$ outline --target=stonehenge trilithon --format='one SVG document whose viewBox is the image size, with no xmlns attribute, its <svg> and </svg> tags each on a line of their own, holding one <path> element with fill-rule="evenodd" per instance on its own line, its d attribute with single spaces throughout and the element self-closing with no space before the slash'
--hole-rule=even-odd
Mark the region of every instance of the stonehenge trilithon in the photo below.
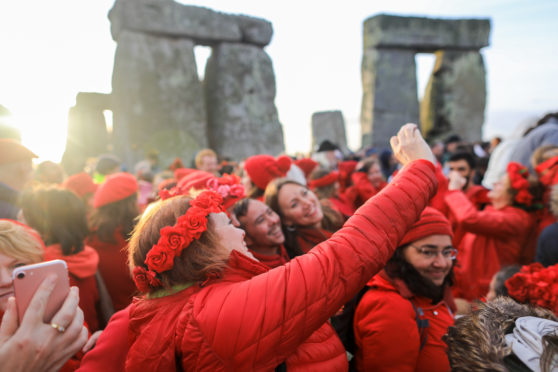
<svg viewBox="0 0 558 372">
<path fill-rule="evenodd" d="M 317 112 L 312 115 L 311 123 L 312 127 L 312 151 L 315 151 L 318 146 L 325 140 L 328 140 L 338 146 L 344 153 L 348 153 L 347 140 L 346 135 L 345 122 L 341 111 L 335 110 L 337 111 L 329 111 Z"/>
<path fill-rule="evenodd" d="M 363 96 L 361 110 L 362 141 L 364 146 L 386 147 L 390 137 L 405 122 L 419 122 L 420 116 L 422 127 L 426 135 L 431 138 L 440 137 L 450 132 L 459 134 L 469 140 L 477 140 L 481 138 L 481 127 L 483 122 L 486 96 L 484 63 L 478 50 L 488 45 L 490 30 L 490 21 L 486 19 L 465 19 L 453 20 L 397 16 L 380 14 L 369 18 L 364 22 L 363 33 L 363 48 L 362 73 Z M 437 58 L 435 70 L 427 89 L 420 113 L 417 95 L 415 53 L 436 53 Z"/>
<path fill-rule="evenodd" d="M 197 150 L 210 146 L 221 155 L 238 159 L 257 153 L 279 154 L 284 148 L 282 130 L 275 105 L 275 80 L 271 60 L 263 49 L 270 42 L 273 32 L 271 23 L 265 20 L 248 16 L 227 14 L 200 7 L 182 5 L 171 0 L 117 0 L 109 14 L 113 39 L 117 42 L 112 80 L 111 107 L 113 114 L 113 152 L 120 156 L 129 169 L 152 149 L 158 150 L 162 164 L 171 162 L 178 155 L 188 164 Z M 194 51 L 196 45 L 211 46 L 213 51 L 207 71 L 205 84 L 199 80 Z M 92 116 L 103 115 L 101 110 Z"/>
</svg>

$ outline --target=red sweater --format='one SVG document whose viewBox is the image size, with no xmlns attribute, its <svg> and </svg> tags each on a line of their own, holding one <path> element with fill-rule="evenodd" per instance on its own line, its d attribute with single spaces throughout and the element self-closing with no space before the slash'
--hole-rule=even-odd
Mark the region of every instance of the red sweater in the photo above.
<svg viewBox="0 0 558 372">
<path fill-rule="evenodd" d="M 61 244 L 55 244 L 46 247 L 44 257 L 45 261 L 57 259 L 62 259 L 67 263 L 70 281 L 70 285 L 79 287 L 79 307 L 83 310 L 86 324 L 92 334 L 99 329 L 99 320 L 97 311 L 100 299 L 95 274 L 97 270 L 99 259 L 97 252 L 92 248 L 86 245 L 82 251 L 76 254 L 68 256 L 62 255 Z"/>
<path fill-rule="evenodd" d="M 99 253 L 99 271 L 104 281 L 112 301 L 115 311 L 119 311 L 126 307 L 131 303 L 133 296 L 137 291 L 134 283 L 131 277 L 127 263 L 127 242 L 118 229 L 114 234 L 115 242 L 107 242 L 101 241 L 97 235 L 93 235 L 87 240 L 87 244 L 94 248 Z"/>
<path fill-rule="evenodd" d="M 450 191 L 445 195 L 445 200 L 460 228 L 466 231 L 458 247 L 458 263 L 455 271 L 456 277 L 455 295 L 470 300 L 483 297 L 487 293 L 489 284 L 493 276 L 502 266 L 519 264 L 523 251 L 528 245 L 528 239 L 534 226 L 534 218 L 527 212 L 521 209 L 509 206 L 497 210 L 488 205 L 483 211 L 478 211 L 462 191 Z"/>
<path fill-rule="evenodd" d="M 394 181 L 394 187 L 388 187 L 364 206 L 330 239 L 284 265 L 268 271 L 265 266 L 235 251 L 231 253 L 229 264 L 221 279 L 215 279 L 202 286 L 196 284 L 173 295 L 151 300 L 140 299 L 134 302 L 130 310 L 130 349 L 126 362 L 126 371 L 174 371 L 179 369 L 191 371 L 258 370 L 272 370 L 285 360 L 289 371 L 340 371 L 348 369 L 345 352 L 339 339 L 331 332 L 332 337 L 327 337 L 329 326 L 326 322 L 343 304 L 356 295 L 369 279 L 383 267 L 407 230 L 417 219 L 436 188 L 433 166 L 427 161 L 416 161 L 409 165 Z"/>
<path fill-rule="evenodd" d="M 355 356 L 357 371 L 392 371 L 443 372 L 451 370 L 446 353 L 446 344 L 442 341 L 442 337 L 454 322 L 453 314 L 455 306 L 449 287 L 443 301 L 433 305 L 430 299 L 413 295 L 401 279 L 391 280 L 383 272 L 375 277 L 367 284 L 371 288 L 365 293 L 355 311 L 354 326 L 355 341 L 358 348 Z M 420 319 L 428 319 L 429 325 L 424 330 L 427 335 L 425 345 L 420 349 L 421 341 L 417 324 L 415 319 L 416 315 L 410 300 L 425 313 Z"/>
</svg>

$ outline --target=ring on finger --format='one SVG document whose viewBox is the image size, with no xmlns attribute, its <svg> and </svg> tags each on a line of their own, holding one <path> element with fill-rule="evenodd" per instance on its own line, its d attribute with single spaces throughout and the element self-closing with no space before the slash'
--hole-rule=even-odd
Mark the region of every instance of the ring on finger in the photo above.
<svg viewBox="0 0 558 372">
<path fill-rule="evenodd" d="M 60 333 L 64 333 L 66 329 L 65 327 L 56 323 L 52 322 L 51 321 L 50 326 L 55 329 Z"/>
</svg>

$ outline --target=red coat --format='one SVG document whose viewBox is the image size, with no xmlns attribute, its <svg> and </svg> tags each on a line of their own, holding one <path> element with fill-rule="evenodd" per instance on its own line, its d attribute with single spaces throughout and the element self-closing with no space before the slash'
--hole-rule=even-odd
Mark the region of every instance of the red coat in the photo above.
<svg viewBox="0 0 558 372">
<path fill-rule="evenodd" d="M 455 295 L 470 300 L 483 297 L 487 293 L 489 284 L 493 276 L 502 266 L 520 264 L 523 251 L 528 245 L 529 238 L 534 225 L 534 219 L 532 215 L 521 209 L 509 206 L 497 210 L 488 205 L 483 211 L 478 211 L 465 195 L 460 191 L 451 191 L 446 194 L 445 200 L 453 215 L 461 228 L 466 231 L 458 247 L 459 254 L 457 258 Z"/>
<path fill-rule="evenodd" d="M 91 333 L 96 332 L 99 328 L 99 320 L 97 311 L 99 306 L 100 296 L 95 275 L 99 261 L 99 257 L 96 251 L 92 248 L 86 245 L 82 252 L 68 256 L 62 255 L 60 243 L 46 247 L 45 251 L 44 260 L 62 259 L 67 263 L 69 275 L 70 285 L 79 287 L 79 307 L 83 310 L 85 321 Z"/>
<path fill-rule="evenodd" d="M 357 208 L 365 202 L 370 198 L 375 195 L 384 188 L 388 184 L 383 180 L 378 188 L 374 187 L 369 181 L 365 172 L 354 172 L 351 176 L 352 181 L 354 189 L 357 191 L 358 197 L 355 203 L 355 207 Z"/>
<path fill-rule="evenodd" d="M 125 362 L 128 351 L 128 336 L 129 312 L 130 306 L 113 315 L 97 341 L 95 347 L 85 354 L 77 371 L 80 372 L 120 372 L 124 371 Z"/>
<path fill-rule="evenodd" d="M 360 209 L 332 238 L 286 264 L 268 271 L 265 266 L 235 251 L 231 253 L 229 268 L 225 270 L 221 279 L 215 279 L 202 286 L 195 284 L 176 294 L 156 299 L 134 301 L 130 311 L 130 349 L 126 362 L 126 371 L 173 371 L 179 369 L 191 371 L 250 371 L 270 371 L 285 360 L 289 371 L 347 371 L 347 360 L 340 341 L 326 322 L 343 304 L 356 295 L 369 279 L 383 267 L 406 231 L 417 219 L 435 190 L 436 182 L 432 165 L 425 161 L 415 161 L 393 181 L 396 187 L 389 187 Z"/>
<path fill-rule="evenodd" d="M 134 295 L 137 291 L 136 287 L 131 277 L 127 262 L 127 242 L 118 229 L 114 234 L 115 242 L 105 242 L 100 240 L 97 235 L 93 235 L 87 240 L 87 244 L 94 248 L 99 253 L 99 271 L 104 281 L 112 301 L 115 311 L 121 310 L 130 304 Z"/>
<path fill-rule="evenodd" d="M 450 366 L 446 353 L 447 345 L 442 341 L 442 337 L 447 331 L 448 327 L 453 325 L 454 321 L 453 314 L 455 306 L 449 287 L 445 297 L 441 302 L 433 305 L 430 299 L 413 295 L 401 279 L 391 280 L 383 272 L 375 276 L 367 285 L 372 288 L 365 293 L 355 311 L 354 324 L 354 331 L 357 350 L 355 357 L 358 371 L 395 371 L 402 372 L 409 371 L 440 372 L 450 371 Z M 415 306 L 422 308 L 424 314 L 420 319 L 428 319 L 429 325 L 423 330 L 427 333 L 425 345 L 420 349 L 421 340 L 416 320 L 416 314 L 410 300 L 414 302 Z"/>
</svg>

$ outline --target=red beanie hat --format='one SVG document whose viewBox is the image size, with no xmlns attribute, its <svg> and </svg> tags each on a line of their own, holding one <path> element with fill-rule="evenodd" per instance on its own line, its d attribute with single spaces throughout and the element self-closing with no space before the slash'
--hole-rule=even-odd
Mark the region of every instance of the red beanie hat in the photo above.
<svg viewBox="0 0 558 372">
<path fill-rule="evenodd" d="M 84 172 L 82 172 L 68 177 L 62 184 L 62 187 L 69 190 L 73 192 L 80 197 L 80 198 L 89 193 L 95 193 L 98 187 L 98 185 L 94 183 L 90 175 Z"/>
<path fill-rule="evenodd" d="M 138 191 L 138 184 L 136 179 L 132 174 L 120 172 L 122 173 L 117 173 L 107 176 L 104 182 L 99 187 L 93 199 L 93 207 L 98 208 L 105 205 L 122 200 L 132 195 Z"/>
<path fill-rule="evenodd" d="M 304 173 L 306 177 L 310 177 L 309 176 L 312 172 L 319 164 L 319 163 L 310 158 L 302 158 L 304 159 L 299 159 L 294 162 Z"/>
<path fill-rule="evenodd" d="M 193 188 L 199 190 L 206 189 L 207 181 L 215 176 L 211 173 L 204 171 L 199 170 L 195 170 L 180 179 L 177 184 L 177 187 L 187 193 Z"/>
<path fill-rule="evenodd" d="M 276 178 L 285 177 L 291 166 L 292 161 L 289 157 L 284 155 L 280 156 L 276 159 L 269 155 L 262 154 L 249 157 L 245 162 L 244 168 L 252 182 L 260 189 L 264 190 L 269 182 Z"/>
<path fill-rule="evenodd" d="M 337 171 L 333 171 L 320 178 L 316 179 L 310 181 L 309 186 L 312 189 L 319 187 L 324 187 L 332 184 L 338 181 L 339 181 L 339 174 Z"/>
<path fill-rule="evenodd" d="M 409 229 L 400 242 L 398 246 L 403 246 L 426 237 L 432 235 L 448 235 L 453 238 L 453 234 L 451 225 L 447 218 L 439 211 L 431 207 L 426 207 L 422 213 L 418 221 L 413 224 Z"/>
<path fill-rule="evenodd" d="M 175 181 L 179 181 L 184 177 L 196 171 L 195 169 L 187 168 L 179 168 L 175 170 L 174 171 L 174 178 L 177 180 Z"/>
<path fill-rule="evenodd" d="M 27 148 L 16 141 L 11 139 L 0 139 L 0 164 L 4 164 L 13 163 L 24 160 L 35 158 L 39 157 Z"/>
</svg>

